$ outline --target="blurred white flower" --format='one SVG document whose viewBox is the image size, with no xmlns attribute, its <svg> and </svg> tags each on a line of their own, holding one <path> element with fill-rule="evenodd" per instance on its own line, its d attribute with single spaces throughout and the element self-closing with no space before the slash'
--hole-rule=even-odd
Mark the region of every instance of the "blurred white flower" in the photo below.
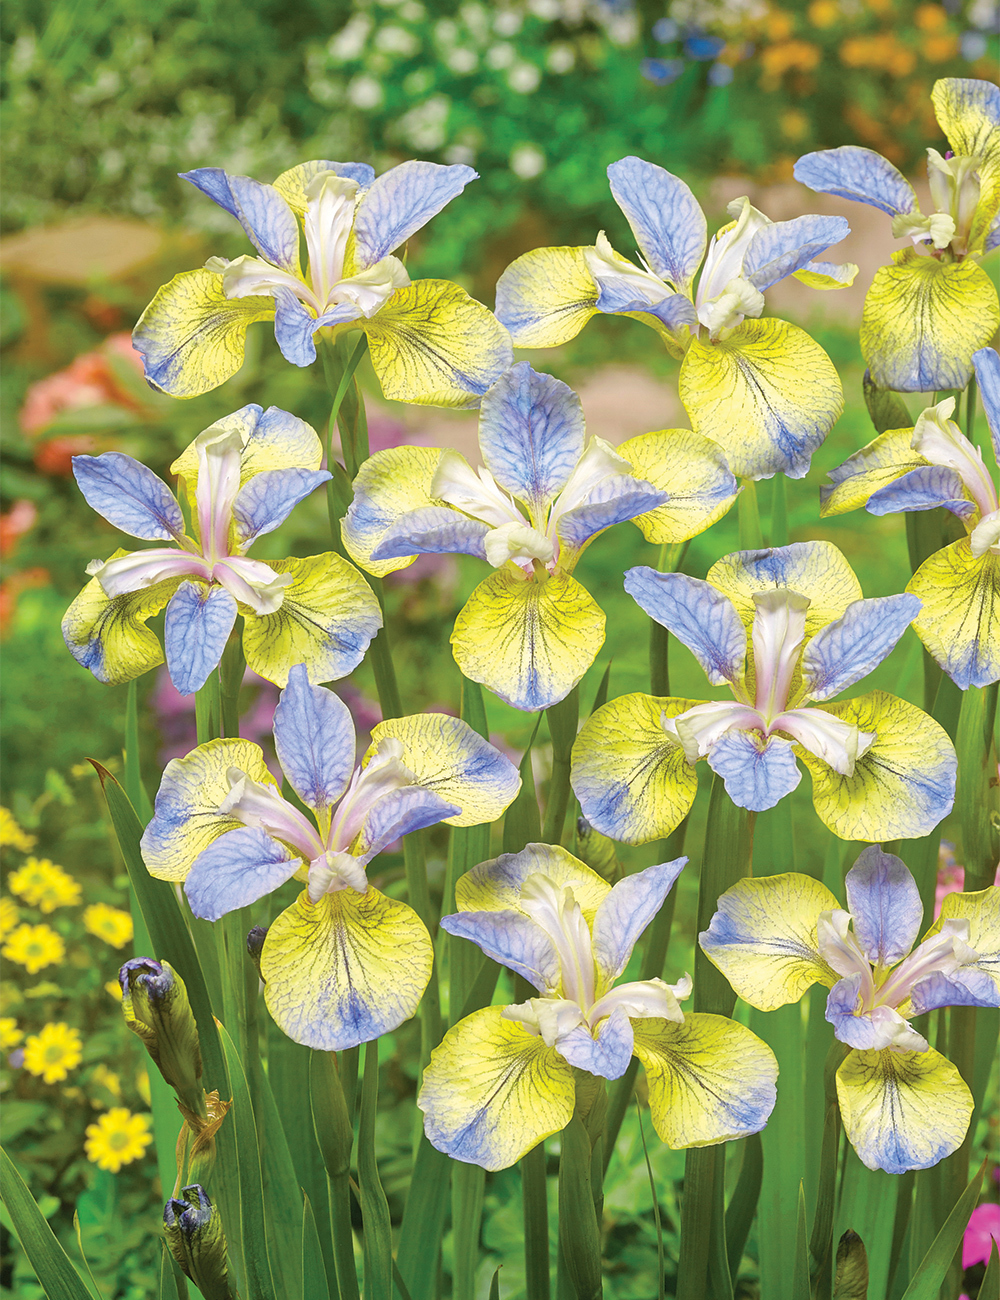
<svg viewBox="0 0 1000 1300">
<path fill-rule="evenodd" d="M 440 148 L 447 139 L 446 123 L 450 108 L 450 100 L 445 95 L 436 95 L 415 107 L 401 117 L 396 124 L 398 132 L 407 143 L 416 149 L 425 150 L 434 150 Z"/>
<path fill-rule="evenodd" d="M 478 56 L 471 48 L 459 46 L 445 55 L 444 62 L 451 71 L 460 76 L 468 75 L 474 71 L 478 65 Z"/>
<path fill-rule="evenodd" d="M 381 84 L 373 77 L 365 74 L 360 74 L 352 79 L 348 86 L 347 94 L 350 101 L 354 106 L 363 110 L 373 109 L 383 104 L 384 94 Z"/>
<path fill-rule="evenodd" d="M 416 53 L 419 47 L 419 40 L 412 31 L 397 25 L 387 25 L 377 29 L 374 38 L 374 44 L 377 49 L 388 54 L 395 54 L 405 57 L 409 57 Z"/>
<path fill-rule="evenodd" d="M 549 46 L 546 56 L 546 65 L 549 71 L 561 75 L 570 72 L 575 64 L 576 58 L 574 48 L 567 43 L 555 43 Z"/>
<path fill-rule="evenodd" d="M 371 18 L 363 14 L 357 14 L 350 19 L 344 28 L 329 41 L 327 49 L 333 62 L 344 63 L 355 60 L 362 54 L 373 25 Z"/>
<path fill-rule="evenodd" d="M 507 74 L 507 82 L 511 89 L 518 93 L 529 94 L 536 90 L 541 80 L 541 72 L 533 63 L 521 62 L 514 65 Z"/>
<path fill-rule="evenodd" d="M 495 44 L 488 49 L 485 57 L 487 65 L 491 68 L 497 70 L 511 67 L 516 59 L 516 51 L 514 46 L 508 42 L 500 42 Z"/>
<path fill-rule="evenodd" d="M 531 143 L 524 143 L 516 146 L 511 152 L 509 159 L 510 169 L 520 178 L 526 180 L 531 179 L 540 174 L 546 168 L 546 158 L 543 152 L 535 145 Z"/>
</svg>

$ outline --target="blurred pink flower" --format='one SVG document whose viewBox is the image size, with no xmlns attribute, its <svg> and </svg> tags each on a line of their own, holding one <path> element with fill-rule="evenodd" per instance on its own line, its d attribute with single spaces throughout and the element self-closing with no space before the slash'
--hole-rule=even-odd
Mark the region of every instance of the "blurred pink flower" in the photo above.
<svg viewBox="0 0 1000 1300">
<path fill-rule="evenodd" d="M 963 1238 L 962 1257 L 963 1270 L 977 1263 L 988 1263 L 992 1241 L 996 1240 L 1000 1250 L 1000 1204 L 992 1201 L 980 1205 L 973 1211 Z"/>
<path fill-rule="evenodd" d="M 934 913 L 935 920 L 939 917 L 944 897 L 949 893 L 962 891 L 964 887 L 965 868 L 956 862 L 954 844 L 942 838 L 940 843 Z"/>
<path fill-rule="evenodd" d="M 7 558 L 13 555 L 20 537 L 31 529 L 37 520 L 37 509 L 33 502 L 23 498 L 15 501 L 9 512 L 0 515 L 0 556 Z"/>
</svg>

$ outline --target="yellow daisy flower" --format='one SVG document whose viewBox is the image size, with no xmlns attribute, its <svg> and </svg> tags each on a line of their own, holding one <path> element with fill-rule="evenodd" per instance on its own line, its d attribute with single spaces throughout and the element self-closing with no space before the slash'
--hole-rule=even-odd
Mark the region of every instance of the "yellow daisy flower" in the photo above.
<svg viewBox="0 0 1000 1300">
<path fill-rule="evenodd" d="M 7 940 L 0 952 L 4 958 L 24 966 L 29 974 L 34 974 L 48 965 L 62 961 L 65 955 L 65 945 L 61 937 L 47 924 L 34 925 L 20 924 L 7 936 Z"/>
<path fill-rule="evenodd" d="M 26 834 L 6 807 L 0 806 L 0 847 L 10 846 L 27 853 L 35 845 L 35 837 Z"/>
<path fill-rule="evenodd" d="M 0 938 L 6 938 L 7 934 L 17 925 L 20 919 L 20 911 L 12 899 L 5 896 L 0 898 Z"/>
<path fill-rule="evenodd" d="M 82 1058 L 81 1040 L 78 1031 L 69 1027 L 63 1021 L 55 1024 L 46 1024 L 38 1034 L 29 1036 L 24 1047 L 24 1068 L 34 1075 L 42 1077 L 44 1083 L 54 1083 L 65 1079 L 71 1069 L 78 1065 Z"/>
<path fill-rule="evenodd" d="M 120 1099 L 122 1094 L 120 1075 L 112 1071 L 102 1062 L 95 1067 L 91 1076 L 91 1083 L 103 1088 L 113 1096 Z M 97 1107 L 103 1108 L 107 1104 L 102 1100 L 96 1100 L 92 1103 Z"/>
<path fill-rule="evenodd" d="M 0 1017 L 0 1051 L 7 1051 L 13 1048 L 22 1041 L 24 1034 L 18 1027 L 15 1017 Z"/>
<path fill-rule="evenodd" d="M 48 859 L 39 859 L 33 856 L 28 858 L 22 866 L 10 876 L 9 883 L 11 890 L 32 905 L 38 906 L 43 912 L 48 913 L 61 906 L 79 904 L 81 887 L 75 879 Z"/>
<path fill-rule="evenodd" d="M 99 1118 L 96 1123 L 87 1126 L 85 1148 L 87 1158 L 101 1169 L 117 1173 L 123 1165 L 142 1157 L 153 1139 L 150 1131 L 148 1117 L 133 1114 L 125 1107 L 114 1107 Z"/>
<path fill-rule="evenodd" d="M 97 903 L 84 908 L 83 921 L 87 930 L 114 947 L 120 948 L 132 940 L 134 931 L 133 922 L 129 913 L 102 903 Z"/>
<path fill-rule="evenodd" d="M 117 1002 L 121 1003 L 123 999 L 123 994 L 118 980 L 112 980 L 105 983 L 103 987 L 108 994 Z"/>
</svg>

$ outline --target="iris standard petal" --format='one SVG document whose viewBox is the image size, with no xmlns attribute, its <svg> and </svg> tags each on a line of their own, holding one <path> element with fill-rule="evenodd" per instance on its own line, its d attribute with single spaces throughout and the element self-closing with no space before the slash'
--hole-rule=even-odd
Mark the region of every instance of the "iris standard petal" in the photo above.
<svg viewBox="0 0 1000 1300">
<path fill-rule="evenodd" d="M 944 78 L 935 83 L 931 95 L 937 118 L 955 154 L 979 157 L 980 199 L 970 227 L 969 246 L 974 249 L 987 231 L 1000 199 L 1000 93 L 996 85 L 984 80 L 964 78 Z"/>
<path fill-rule="evenodd" d="M 215 922 L 229 912 L 259 900 L 290 879 L 301 865 L 300 858 L 259 828 L 246 826 L 226 833 L 214 840 L 196 859 L 185 881 L 185 891 L 194 915 Z"/>
<path fill-rule="evenodd" d="M 665 863 L 652 866 L 624 878 L 616 884 L 597 908 L 592 927 L 592 942 L 595 964 L 602 980 L 608 985 L 624 971 L 635 943 L 658 911 L 687 861 L 684 856 Z"/>
<path fill-rule="evenodd" d="M 372 561 L 371 554 L 405 514 L 427 508 L 441 508 L 429 492 L 441 454 L 437 448 L 409 447 L 392 448 L 377 452 L 362 465 L 354 481 L 354 499 L 343 522 L 342 535 L 348 553 L 355 563 L 374 575 L 381 577 L 411 564 L 415 556 L 389 560 Z"/>
<path fill-rule="evenodd" d="M 757 231 L 751 240 L 743 259 L 743 276 L 757 289 L 762 292 L 783 278 L 807 266 L 814 257 L 845 238 L 851 231 L 844 217 L 813 215 L 806 215 L 786 221 L 773 222 Z"/>
<path fill-rule="evenodd" d="M 248 480 L 238 493 L 233 504 L 233 518 L 236 525 L 238 542 L 242 550 L 246 550 L 256 538 L 274 530 L 285 520 L 293 508 L 333 476 L 327 471 L 296 468 L 265 471 Z"/>
<path fill-rule="evenodd" d="M 286 687 L 280 697 L 274 716 L 274 737 L 277 756 L 285 777 L 303 802 L 312 809 L 331 808 L 340 798 L 346 789 L 355 765 L 355 731 L 349 708 L 335 693 L 310 683 L 305 664 L 291 666 Z"/>
<path fill-rule="evenodd" d="M 976 503 L 965 496 L 961 477 L 953 468 L 937 465 L 922 465 L 907 472 L 871 495 L 866 506 L 869 513 L 878 516 L 894 513 L 924 510 L 943 507 L 960 518 L 975 513 Z"/>
<path fill-rule="evenodd" d="M 911 578 L 906 590 L 920 599 L 922 606 L 913 626 L 929 652 L 960 688 L 983 687 L 1000 680 L 1000 556 L 989 552 L 978 558 L 973 555 L 968 538 L 962 538 L 930 556 Z"/>
<path fill-rule="evenodd" d="M 789 588 L 807 597 L 811 603 L 806 611 L 805 635 L 808 639 L 823 627 L 844 615 L 851 604 L 863 598 L 863 592 L 853 571 L 842 553 L 831 542 L 809 541 L 783 547 L 733 553 L 722 558 L 710 568 L 707 580 L 732 601 L 745 626 L 752 626 L 756 610 L 753 593 Z"/>
<path fill-rule="evenodd" d="M 821 912 L 839 908 L 838 900 L 822 883 L 805 874 L 785 873 L 779 875 L 741 880 L 722 895 L 708 930 L 699 934 L 699 945 L 744 1001 L 765 1012 L 798 1000 L 816 982 L 832 988 L 839 977 L 820 956 L 817 937 L 817 920 Z"/>
<path fill-rule="evenodd" d="M 876 386 L 903 392 L 925 392 L 964 388 L 972 375 L 972 354 L 988 344 L 1000 324 L 1000 309 L 994 284 L 973 258 L 947 264 L 909 248 L 894 254 L 893 263 L 877 270 L 865 300 L 860 339 L 863 353 Z"/>
<path fill-rule="evenodd" d="M 384 533 L 371 554 L 371 561 L 375 564 L 426 553 L 435 554 L 469 554 L 486 561 L 484 539 L 491 530 L 491 525 L 464 516 L 452 506 L 427 506 L 405 514 Z"/>
<path fill-rule="evenodd" d="M 213 423 L 211 429 L 221 432 L 239 431 L 243 445 L 240 455 L 240 480 L 241 488 L 257 475 L 270 471 L 302 468 L 313 471 L 319 470 L 323 454 L 322 444 L 312 426 L 288 412 L 273 406 L 263 410 L 258 404 L 249 404 Z M 170 467 L 172 473 L 183 478 L 192 501 L 199 470 L 196 442 L 192 442 Z"/>
<path fill-rule="evenodd" d="M 624 588 L 648 615 L 670 631 L 691 650 L 713 685 L 737 682 L 743 674 L 747 650 L 746 631 L 732 602 L 708 582 L 678 573 L 664 573 L 649 567 L 641 566 L 627 571 L 624 577 Z"/>
<path fill-rule="evenodd" d="M 284 598 L 279 609 L 271 615 L 247 614 L 243 641 L 248 667 L 279 686 L 285 686 L 291 666 L 304 663 L 312 682 L 327 682 L 347 676 L 360 662 L 382 623 L 381 610 L 372 590 L 357 571 L 338 554 L 326 554 L 271 562 L 270 568 L 279 573 L 291 573 L 294 581 L 284 589 Z"/>
<path fill-rule="evenodd" d="M 908 954 L 919 933 L 923 910 L 918 889 L 911 873 L 900 858 L 883 852 L 879 846 L 873 845 L 864 850 L 846 876 L 846 889 L 848 909 L 853 919 L 854 934 L 863 953 L 873 965 L 892 966 Z"/>
<path fill-rule="evenodd" d="M 731 729 L 719 737 L 708 750 L 707 760 L 712 770 L 724 780 L 726 791 L 732 801 L 740 807 L 756 812 L 771 808 L 797 787 L 801 779 L 792 743 L 778 736 L 763 737 L 762 733 Z"/>
<path fill-rule="evenodd" d="M 804 687 L 810 699 L 821 701 L 828 699 L 857 682 L 886 658 L 920 610 L 920 603 L 913 595 L 900 594 L 883 598 L 866 599 L 853 602 L 841 617 L 820 630 L 806 646 L 801 662 Z"/>
<path fill-rule="evenodd" d="M 912 449 L 911 442 L 914 430 L 910 427 L 885 431 L 829 473 L 830 484 L 820 486 L 821 517 L 841 514 L 865 505 L 870 497 L 908 473 L 926 465 L 925 459 Z"/>
<path fill-rule="evenodd" d="M 563 246 L 536 249 L 524 254 L 508 266 L 498 280 L 496 290 L 496 316 L 509 331 L 515 345 L 522 348 L 558 346 L 574 338 L 597 311 L 598 288 L 587 267 L 584 248 Z"/>
<path fill-rule="evenodd" d="M 367 335 L 372 363 L 386 399 L 457 408 L 475 408 L 488 387 L 514 362 L 510 336 L 494 315 L 457 285 L 446 281 L 420 280 L 396 291 L 381 310 L 362 324 Z"/>
<path fill-rule="evenodd" d="M 855 699 L 824 705 L 824 711 L 877 736 L 870 748 L 856 761 L 852 776 L 840 774 L 799 745 L 797 755 L 807 765 L 813 780 L 813 802 L 820 819 L 841 839 L 876 841 L 917 838 L 930 832 L 947 814 L 953 806 L 957 765 L 954 746 L 943 728 L 919 708 L 902 699 L 878 690 Z"/>
<path fill-rule="evenodd" d="M 990 431 L 995 457 L 1000 465 L 1000 355 L 992 348 L 984 348 L 973 354 L 973 364 L 978 382 L 980 396 Z"/>
<path fill-rule="evenodd" d="M 841 146 L 804 155 L 794 165 L 794 178 L 817 192 L 827 193 L 873 206 L 890 216 L 912 212 L 917 206 L 916 193 L 897 168 L 886 159 L 872 150 L 856 146 Z"/>
<path fill-rule="evenodd" d="M 575 1088 L 572 1067 L 551 1047 L 516 1021 L 502 1019 L 502 1007 L 492 1006 L 473 1013 L 448 1031 L 442 1042 L 432 1053 L 416 1103 L 425 1115 L 424 1129 L 431 1144 L 455 1159 L 494 1171 L 511 1166 L 540 1142 L 565 1127 L 574 1112 Z"/>
<path fill-rule="evenodd" d="M 448 933 L 476 944 L 486 955 L 524 978 L 542 995 L 553 992 L 559 986 L 561 975 L 560 960 L 552 941 L 545 931 L 526 915 L 517 910 L 461 912 L 441 917 L 441 927 Z"/>
<path fill-rule="evenodd" d="M 230 193 L 237 209 L 236 214 L 253 244 L 267 262 L 297 276 L 299 272 L 299 226 L 294 214 L 285 200 L 273 186 L 261 183 L 244 176 L 228 176 Z"/>
<path fill-rule="evenodd" d="M 373 729 L 369 756 L 384 738 L 398 739 L 403 745 L 402 762 L 416 777 L 420 785 L 462 809 L 460 813 L 447 819 L 451 825 L 470 826 L 496 821 L 516 797 L 521 783 L 517 768 L 498 750 L 462 720 L 444 714 L 428 713 L 393 719 L 378 723 Z"/>
<path fill-rule="evenodd" d="M 425 161 L 409 160 L 389 169 L 371 183 L 359 202 L 354 227 L 355 255 L 361 267 L 371 266 L 401 246 L 464 189 L 467 184 L 478 177 L 473 168 L 460 164 L 446 166 Z"/>
<path fill-rule="evenodd" d="M 168 669 L 174 688 L 182 695 L 190 695 L 201 689 L 219 663 L 237 615 L 237 602 L 225 588 L 211 586 L 198 582 L 184 581 L 167 604 L 164 628 L 164 644 Z"/>
<path fill-rule="evenodd" d="M 608 1018 L 603 1021 L 595 1036 L 587 1026 L 581 1025 L 560 1038 L 557 1049 L 570 1065 L 607 1080 L 619 1079 L 627 1069 L 633 1053 L 633 1032 L 631 1023 L 623 1008 L 615 1007 Z"/>
<path fill-rule="evenodd" d="M 726 337 L 707 344 L 695 338 L 680 368 L 679 394 L 695 429 L 721 446 L 734 473 L 741 477 L 760 478 L 782 472 L 795 479 L 806 475 L 812 455 L 843 410 L 843 395 L 839 377 L 827 354 L 802 329 L 775 319 L 745 320 Z"/>
<path fill-rule="evenodd" d="M 924 1052 L 884 1049 L 876 1051 L 850 1051 L 838 1070 L 835 1082 L 844 1129 L 858 1156 L 869 1169 L 881 1169 L 893 1174 L 931 1167 L 962 1144 L 973 1109 L 973 1098 L 955 1066 L 932 1048 Z"/>
<path fill-rule="evenodd" d="M 218 837 L 243 825 L 237 818 L 218 812 L 232 789 L 227 774 L 234 767 L 254 781 L 277 789 L 259 746 L 241 739 L 218 739 L 203 744 L 184 757 L 167 762 L 155 801 L 155 812 L 142 837 L 141 848 L 144 863 L 152 876 L 174 882 L 183 880 L 197 857 Z"/>
<path fill-rule="evenodd" d="M 642 843 L 668 835 L 683 819 L 693 803 L 698 779 L 679 742 L 663 728 L 662 717 L 672 718 L 692 707 L 698 701 L 631 694 L 616 698 L 592 714 L 584 724 L 572 749 L 571 784 L 588 822 L 609 837 L 629 843 Z"/>
<path fill-rule="evenodd" d="M 672 1149 L 709 1145 L 749 1135 L 764 1127 L 776 1101 L 777 1062 L 769 1047 L 744 1026 L 722 1016 L 694 1012 L 681 1023 L 658 1019 L 633 1020 L 634 1051 L 646 1070 L 651 1116 L 658 1136 Z"/>
<path fill-rule="evenodd" d="M 355 180 L 361 188 L 369 187 L 375 178 L 374 170 L 369 164 L 348 162 L 344 163 L 326 160 L 311 160 L 287 170 L 278 176 L 272 186 L 285 200 L 298 217 L 305 217 L 309 201 L 307 190 L 311 182 L 323 172 L 332 171 L 335 175 Z"/>
<path fill-rule="evenodd" d="M 132 680 L 164 661 L 158 637 L 145 625 L 147 621 L 164 609 L 183 579 L 173 578 L 112 598 L 108 598 L 98 578 L 93 578 L 82 590 L 64 615 L 61 626 L 65 644 L 77 662 L 91 671 L 98 681 L 115 684 Z M 120 548 L 110 559 L 117 559 L 128 553 Z"/>
<path fill-rule="evenodd" d="M 657 544 L 672 544 L 687 540 L 708 528 L 726 513 L 738 495 L 739 487 L 720 448 L 706 437 L 686 429 L 669 429 L 640 435 L 620 444 L 617 452 L 630 463 L 634 475 L 668 494 L 666 502 L 649 512 L 633 519 L 647 541 Z"/>
<path fill-rule="evenodd" d="M 540 583 L 504 566 L 479 583 L 457 617 L 451 639 L 455 659 L 465 676 L 486 686 L 506 702 L 527 712 L 547 708 L 565 697 L 593 663 L 604 640 L 605 616 L 591 596 L 571 575 L 555 572 Z"/>
<path fill-rule="evenodd" d="M 826 262 L 812 261 L 793 273 L 794 277 L 811 288 L 824 291 L 841 289 L 852 285 L 860 268 L 854 263 L 835 264 Z"/>
<path fill-rule="evenodd" d="M 704 256 L 707 242 L 707 223 L 703 212 L 689 187 L 683 181 L 661 167 L 631 155 L 610 165 L 607 170 L 612 194 L 625 215 L 641 251 L 654 272 L 680 290 L 689 286 Z"/>
<path fill-rule="evenodd" d="M 1000 889 L 991 885 L 985 890 L 967 893 L 957 892 L 945 895 L 939 916 L 925 937 L 929 938 L 939 932 L 944 921 L 957 918 L 969 921 L 968 943 L 977 953 L 975 961 L 962 968 L 962 974 L 974 972 L 986 975 L 995 985 L 996 995 L 1000 998 Z"/>
<path fill-rule="evenodd" d="M 157 475 L 132 457 L 119 452 L 108 452 L 96 457 L 80 455 L 72 457 L 74 477 L 88 505 L 114 526 L 129 535 L 147 540 L 174 540 L 184 532 L 183 515 L 170 489 Z"/>
<path fill-rule="evenodd" d="M 479 425 L 479 439 L 484 462 L 500 486 L 527 503 L 540 514 L 564 487 L 584 450 L 584 418 L 580 399 L 567 385 L 549 375 L 536 372 L 527 362 L 519 362 L 506 371 L 483 396 Z"/>
<path fill-rule="evenodd" d="M 259 296 L 230 300 L 224 294 L 221 274 L 203 269 L 180 273 L 158 290 L 133 330 L 133 346 L 143 357 L 147 383 L 175 397 L 193 397 L 214 389 L 238 371 L 243 362 L 246 331 L 250 324 L 274 318 L 274 302 L 271 297 Z"/>
<path fill-rule="evenodd" d="M 560 515 L 557 525 L 557 535 L 565 548 L 580 551 L 597 535 L 609 527 L 647 513 L 665 502 L 666 494 L 653 486 L 628 474 L 607 477 L 588 492 L 584 502 Z"/>
<path fill-rule="evenodd" d="M 395 840 L 449 818 L 455 818 L 461 811 L 456 804 L 449 802 L 433 792 L 414 785 L 394 790 L 377 800 L 365 817 L 354 851 L 364 865 Z"/>
<path fill-rule="evenodd" d="M 187 180 L 231 215 L 239 220 L 236 204 L 231 191 L 227 173 L 222 168 L 199 168 L 188 172 L 179 174 L 179 178 Z"/>
<path fill-rule="evenodd" d="M 530 875 L 543 874 L 561 888 L 570 887 L 586 919 L 592 920 L 595 910 L 612 889 L 605 880 L 561 846 L 530 842 L 521 852 L 501 855 L 497 858 L 477 865 L 456 881 L 456 905 L 462 912 L 519 909 L 522 887 Z"/>
<path fill-rule="evenodd" d="M 295 1041 L 322 1051 L 339 1051 L 371 1041 L 393 1030 L 413 1015 L 429 980 L 433 958 L 432 944 L 425 926 L 407 904 L 386 896 L 370 886 L 364 895 L 349 887 L 325 894 L 313 906 L 306 891 L 269 926 L 260 958 L 266 1005 L 277 1025 Z"/>
</svg>

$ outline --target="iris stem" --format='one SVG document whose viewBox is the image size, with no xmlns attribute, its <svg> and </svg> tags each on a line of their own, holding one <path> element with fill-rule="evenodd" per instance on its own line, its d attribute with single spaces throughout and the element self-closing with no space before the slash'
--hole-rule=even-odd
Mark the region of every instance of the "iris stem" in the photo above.
<svg viewBox="0 0 1000 1300">
<path fill-rule="evenodd" d="M 359 1292 L 355 1262 L 353 1233 L 351 1217 L 350 1161 L 353 1142 L 352 1103 L 348 1103 L 343 1087 L 342 1070 L 345 1054 L 341 1053 L 340 1060 L 332 1053 L 313 1051 L 310 1055 L 309 1084 L 312 1114 L 316 1137 L 327 1172 L 334 1259 L 340 1300 L 358 1300 Z"/>
<path fill-rule="evenodd" d="M 785 474 L 777 473 L 772 481 L 772 495 L 769 546 L 778 547 L 788 545 L 787 494 L 787 479 Z"/>
<path fill-rule="evenodd" d="M 392 1295 L 392 1259 L 390 1218 L 387 1200 L 379 1176 L 375 1152 L 375 1129 L 377 1114 L 378 1082 L 378 1040 L 366 1042 L 358 1139 L 358 1168 L 363 1227 L 364 1280 L 363 1289 L 365 1300 L 385 1300 Z"/>
<path fill-rule="evenodd" d="M 548 1212 L 545 1145 L 543 1141 L 521 1158 L 519 1164 L 522 1180 L 526 1300 L 550 1300 L 550 1265 L 548 1231 Z"/>
<path fill-rule="evenodd" d="M 592 1143 L 585 1124 L 577 1113 L 562 1132 L 559 1174 L 559 1216 L 560 1274 L 567 1277 L 578 1300 L 602 1300 L 601 1241 L 600 1227 L 596 1214 L 591 1174 L 592 1166 Z"/>
<path fill-rule="evenodd" d="M 579 708 L 579 689 L 577 685 L 564 699 L 546 710 L 546 715 L 553 748 L 552 773 L 549 785 L 543 833 L 543 842 L 556 845 L 560 844 L 571 793 L 570 780 L 570 763 L 572 746 L 576 736 Z"/>
<path fill-rule="evenodd" d="M 975 433 L 977 398 L 977 380 L 974 370 L 966 390 L 965 437 L 975 446 Z"/>
<path fill-rule="evenodd" d="M 738 513 L 739 545 L 741 550 L 757 550 L 763 548 L 763 539 L 757 495 L 756 481 L 745 478 L 742 482 L 742 490 L 738 498 Z"/>
<path fill-rule="evenodd" d="M 962 832 L 962 860 L 965 865 L 965 893 L 987 889 L 992 884 L 997 860 L 1000 855 L 1000 797 L 996 783 L 995 733 L 999 684 L 995 683 L 984 688 L 970 687 L 964 692 L 960 709 L 956 739 L 959 767 L 955 806 Z"/>
<path fill-rule="evenodd" d="M 649 658 L 651 694 L 660 697 L 670 696 L 669 674 L 669 632 L 663 625 L 651 619 L 650 628 Z M 689 547 L 689 540 L 675 544 L 664 543 L 660 547 L 656 568 L 661 572 L 678 572 Z"/>
<path fill-rule="evenodd" d="M 699 886 L 697 932 L 708 929 L 720 896 L 739 880 L 752 874 L 753 835 L 756 814 L 735 805 L 726 792 L 722 778 L 714 774 L 707 820 Z M 725 978 L 698 946 L 695 951 L 694 1010 L 730 1016 L 735 1004 L 735 994 Z"/>
</svg>

